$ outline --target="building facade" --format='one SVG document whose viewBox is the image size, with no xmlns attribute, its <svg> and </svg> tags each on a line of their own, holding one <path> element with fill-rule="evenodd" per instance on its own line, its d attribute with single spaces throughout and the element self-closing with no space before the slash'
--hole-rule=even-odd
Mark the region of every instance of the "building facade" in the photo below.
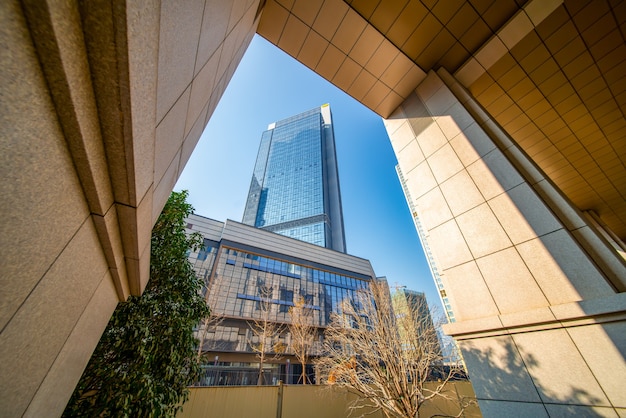
<svg viewBox="0 0 626 418">
<path fill-rule="evenodd" d="M 434 329 L 435 327 L 428 305 L 425 293 L 403 288 L 405 287 L 398 287 L 391 294 L 391 301 L 395 315 L 409 315 L 413 317 L 413 321 L 419 324 L 415 329 L 426 328 L 430 328 Z"/>
<path fill-rule="evenodd" d="M 456 320 L 442 280 L 438 270 L 436 261 L 426 239 L 426 232 L 421 224 L 414 204 L 407 186 L 406 181 L 399 165 L 396 165 L 396 171 L 412 217 L 423 250 L 427 260 L 428 265 L 438 291 L 439 296 L 443 307 L 447 322 L 452 323 L 456 322 Z"/>
<path fill-rule="evenodd" d="M 330 106 L 326 104 L 320 107 L 271 124 L 262 136 L 243 217 L 243 223 L 342 252 L 346 252 L 334 135 Z"/>
<path fill-rule="evenodd" d="M 623 35 L 626 2 L 605 0 L 429 0 L 375 1 L 311 0 L 64 2 L 26 2 L 0 1 L 0 77 L 2 197 L 0 336 L 0 409 L 6 417 L 60 415 L 118 302 L 141 293 L 149 277 L 150 231 L 254 34 L 259 34 L 383 118 L 457 322 L 446 329 L 460 344 L 484 416 L 620 415 L 626 407 L 626 319 L 626 201 L 623 184 L 626 177 L 625 119 L 626 42 Z"/>
<path fill-rule="evenodd" d="M 414 323 L 414 327 L 405 327 L 408 329 L 416 331 L 417 335 L 426 335 L 426 340 L 419 342 L 435 357 L 439 360 L 433 362 L 441 361 L 442 363 L 456 361 L 456 357 L 447 351 L 444 358 L 443 342 L 439 332 L 435 325 L 424 293 L 400 287 L 394 290 L 391 294 L 391 300 L 393 311 L 397 318 L 408 316 L 410 320 Z M 404 339 L 403 332 L 403 328 L 399 326 L 400 337 Z"/>
<path fill-rule="evenodd" d="M 273 384 L 278 380 L 288 383 L 297 383 L 302 371 L 293 354 L 289 325 L 291 321 L 290 310 L 300 298 L 309 312 L 308 321 L 315 329 L 315 336 L 311 351 L 311 357 L 321 354 L 323 329 L 330 323 L 332 313 L 339 313 L 344 300 L 356 300 L 356 292 L 367 288 L 375 276 L 369 261 L 229 220 L 224 223 L 193 214 L 188 219 L 187 232 L 200 232 L 204 238 L 204 249 L 190 254 L 189 258 L 198 276 L 204 280 L 207 301 L 216 320 L 205 327 L 201 324 L 198 334 L 204 355 L 213 362 L 207 366 L 200 384 L 211 385 L 231 385 L 256 384 L 259 370 L 259 360 L 253 348 L 260 337 L 253 332 L 250 324 L 256 320 L 268 320 L 281 328 L 271 339 L 271 347 L 281 347 L 268 350 L 268 360 L 264 367 L 265 383 Z M 310 381 L 315 381 L 310 365 L 307 371 Z"/>
</svg>

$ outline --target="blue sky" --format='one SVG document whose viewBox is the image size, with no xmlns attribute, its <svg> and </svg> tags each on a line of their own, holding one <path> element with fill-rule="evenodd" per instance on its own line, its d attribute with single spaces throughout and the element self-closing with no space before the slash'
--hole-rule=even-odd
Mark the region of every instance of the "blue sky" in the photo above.
<svg viewBox="0 0 626 418">
<path fill-rule="evenodd" d="M 405 285 L 410 289 L 425 292 L 430 305 L 441 305 L 395 171 L 396 160 L 381 118 L 347 95 L 260 37 L 255 36 L 176 185 L 174 190 L 190 190 L 190 200 L 197 214 L 222 221 L 229 219 L 241 221 L 261 135 L 268 124 L 330 102 L 334 125 L 347 246 L 348 253 L 370 260 L 377 276 L 387 276 L 390 285 Z"/>
</svg>

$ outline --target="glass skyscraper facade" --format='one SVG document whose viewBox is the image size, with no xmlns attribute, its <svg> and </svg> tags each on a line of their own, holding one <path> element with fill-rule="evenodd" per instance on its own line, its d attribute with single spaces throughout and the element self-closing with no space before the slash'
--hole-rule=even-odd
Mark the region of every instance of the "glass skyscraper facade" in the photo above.
<svg viewBox="0 0 626 418">
<path fill-rule="evenodd" d="M 243 249 L 241 245 L 231 244 L 222 245 L 206 240 L 205 247 L 212 256 L 221 250 L 219 257 L 209 256 L 205 260 L 201 252 L 192 264 L 200 277 L 209 277 L 213 273 L 212 279 L 220 281 L 210 297 L 214 311 L 228 318 L 256 318 L 260 309 L 259 302 L 266 298 L 271 301 L 270 321 L 285 323 L 290 323 L 289 309 L 300 296 L 308 308 L 312 310 L 311 324 L 317 327 L 326 327 L 329 323 L 333 312 L 337 313 L 341 312 L 341 302 L 345 300 L 357 300 L 356 293 L 359 289 L 367 288 L 372 277 L 336 269 L 331 266 L 316 264 L 306 260 L 297 260 L 281 254 L 266 251 Z M 238 346 L 225 345 L 217 348 L 233 350 Z M 226 342 L 225 338 L 218 338 L 214 341 Z M 238 339 L 238 343 L 245 343 L 244 339 Z M 207 279 L 207 287 L 212 281 Z"/>
<path fill-rule="evenodd" d="M 268 128 L 262 135 L 243 218 L 243 223 L 324 247 L 343 252 L 346 250 L 333 129 L 330 106 L 326 104 L 319 107 L 272 124 Z"/>
</svg>

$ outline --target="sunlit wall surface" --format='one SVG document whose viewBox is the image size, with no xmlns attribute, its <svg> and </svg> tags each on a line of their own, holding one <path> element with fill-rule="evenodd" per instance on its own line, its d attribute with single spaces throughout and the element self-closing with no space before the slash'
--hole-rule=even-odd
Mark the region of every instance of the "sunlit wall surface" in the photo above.
<svg viewBox="0 0 626 418">
<path fill-rule="evenodd" d="M 335 149 L 330 108 L 327 104 L 322 106 L 272 124 L 263 132 L 243 218 L 244 223 L 317 245 L 345 252 L 345 242 L 335 154 Z"/>
<path fill-rule="evenodd" d="M 396 170 L 408 205 L 411 212 L 414 223 L 427 260 L 430 271 L 437 287 L 447 320 L 451 323 L 457 322 L 449 300 L 439 271 L 433 254 L 427 241 L 428 235 L 421 225 L 418 214 L 408 189 L 404 175 L 401 170 L 399 165 L 396 165 Z"/>
</svg>

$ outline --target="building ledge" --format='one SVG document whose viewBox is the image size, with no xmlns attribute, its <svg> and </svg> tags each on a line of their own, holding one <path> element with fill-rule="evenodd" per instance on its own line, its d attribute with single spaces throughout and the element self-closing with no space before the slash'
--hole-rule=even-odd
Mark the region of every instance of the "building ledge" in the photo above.
<svg viewBox="0 0 626 418">
<path fill-rule="evenodd" d="M 459 340 L 534 331 L 539 330 L 605 323 L 626 319 L 626 293 L 619 293 L 608 297 L 556 305 L 525 311 L 446 324 L 443 328 L 445 333 Z"/>
</svg>

